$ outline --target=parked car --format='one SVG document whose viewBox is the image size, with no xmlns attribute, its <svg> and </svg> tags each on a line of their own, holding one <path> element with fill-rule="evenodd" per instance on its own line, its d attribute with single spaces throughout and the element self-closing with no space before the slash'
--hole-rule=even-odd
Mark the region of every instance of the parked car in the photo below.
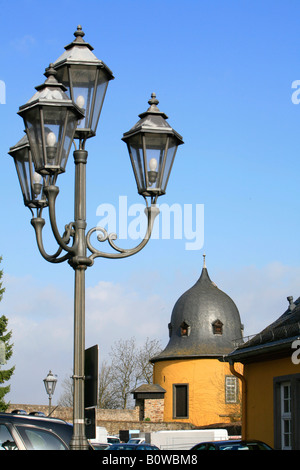
<svg viewBox="0 0 300 470">
<path fill-rule="evenodd" d="M 108 435 L 107 438 L 107 442 L 111 444 L 113 444 L 120 443 L 120 441 L 119 437 L 115 436 L 112 436 Z"/>
<path fill-rule="evenodd" d="M 129 438 L 128 444 L 140 444 L 145 442 L 145 439 L 143 438 L 131 438 L 130 440 Z"/>
<path fill-rule="evenodd" d="M 51 418 L 29 415 L 6 413 L 0 413 L 0 450 L 68 450 L 70 441 L 73 433 L 73 426 L 65 421 L 55 418 Z"/>
<path fill-rule="evenodd" d="M 37 416 L 46 417 L 45 413 L 40 411 L 33 411 L 28 414 L 30 415 Z"/>
<path fill-rule="evenodd" d="M 109 450 L 109 449 L 111 446 L 111 444 L 107 443 L 90 443 L 91 446 L 93 450 Z"/>
<path fill-rule="evenodd" d="M 28 414 L 25 410 L 21 409 L 16 409 L 10 412 L 13 414 L 27 415 Z"/>
<path fill-rule="evenodd" d="M 126 450 L 130 450 L 128 451 L 135 450 L 142 450 L 155 451 L 160 449 L 156 446 L 149 444 L 145 443 L 139 444 L 120 443 L 118 443 L 120 444 L 113 444 L 107 449 L 105 449 L 110 451 L 117 450 L 122 450 L 120 451 Z"/>
<path fill-rule="evenodd" d="M 197 444 L 191 448 L 192 451 L 205 450 L 274 450 L 270 446 L 265 443 L 261 441 L 255 440 L 227 440 L 223 441 L 219 441 L 205 442 Z"/>
</svg>

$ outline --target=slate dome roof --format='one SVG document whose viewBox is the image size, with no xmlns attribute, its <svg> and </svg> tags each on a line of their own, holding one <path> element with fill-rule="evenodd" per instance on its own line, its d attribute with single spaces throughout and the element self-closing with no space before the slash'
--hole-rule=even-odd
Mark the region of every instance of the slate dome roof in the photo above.
<svg viewBox="0 0 300 470">
<path fill-rule="evenodd" d="M 168 344 L 164 350 L 157 356 L 151 359 L 151 362 L 155 362 L 170 359 L 193 357 L 218 357 L 230 353 L 234 348 L 234 340 L 241 340 L 242 334 L 242 326 L 238 309 L 232 299 L 225 293 L 218 288 L 210 279 L 205 263 L 205 254 L 204 257 L 204 264 L 201 275 L 197 282 L 178 299 L 173 309 L 169 326 L 169 333 L 170 339 Z"/>
</svg>

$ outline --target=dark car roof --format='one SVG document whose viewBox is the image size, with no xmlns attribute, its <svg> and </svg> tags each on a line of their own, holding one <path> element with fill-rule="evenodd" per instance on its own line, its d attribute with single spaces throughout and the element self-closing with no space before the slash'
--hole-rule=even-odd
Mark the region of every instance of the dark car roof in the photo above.
<svg viewBox="0 0 300 470">
<path fill-rule="evenodd" d="M 48 417 L 44 417 L 32 415 L 28 415 L 8 413 L 4 413 L 0 412 L 0 422 L 10 423 L 14 425 L 32 425 L 40 427 L 46 429 L 50 429 L 61 437 L 67 445 L 69 445 L 73 432 L 73 426 L 65 421 L 58 418 Z"/>
<path fill-rule="evenodd" d="M 0 412 L 0 419 L 15 423 L 20 422 L 28 423 L 30 421 L 37 424 L 37 423 L 42 422 L 45 426 L 46 427 L 57 424 L 65 424 L 69 425 L 69 423 L 59 418 L 50 417 L 35 415 L 16 414 L 12 413 L 6 413 Z"/>
</svg>

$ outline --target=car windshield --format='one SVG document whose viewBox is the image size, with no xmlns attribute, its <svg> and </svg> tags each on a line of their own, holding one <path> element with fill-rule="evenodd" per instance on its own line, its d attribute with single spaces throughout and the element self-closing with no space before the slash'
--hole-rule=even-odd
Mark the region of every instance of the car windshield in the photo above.
<svg viewBox="0 0 300 470">
<path fill-rule="evenodd" d="M 67 450 L 66 446 L 57 435 L 51 432 L 44 429 L 34 427 L 16 426 L 26 444 L 26 448 L 29 450 Z"/>
<path fill-rule="evenodd" d="M 2 424 L 0 424 L 0 450 L 18 450 L 18 448 L 11 434 L 7 428 L 6 425 Z"/>
<path fill-rule="evenodd" d="M 236 443 L 230 443 L 230 441 L 229 440 L 228 444 L 223 444 L 219 446 L 220 451 L 221 450 L 268 450 L 269 448 L 268 446 L 261 442 L 248 442 L 242 443 L 244 442 Z"/>
<path fill-rule="evenodd" d="M 116 445 L 111 445 L 109 448 L 109 450 L 136 450 L 136 445 L 124 444 L 125 445 L 119 444 L 114 444 Z"/>
<path fill-rule="evenodd" d="M 118 443 L 120 442 L 119 438 L 112 437 L 108 437 L 107 440 L 108 443 Z"/>
<path fill-rule="evenodd" d="M 222 450 L 249 450 L 249 447 L 239 443 L 233 444 L 227 443 L 229 444 L 221 445 L 220 444 L 219 449 Z"/>
</svg>

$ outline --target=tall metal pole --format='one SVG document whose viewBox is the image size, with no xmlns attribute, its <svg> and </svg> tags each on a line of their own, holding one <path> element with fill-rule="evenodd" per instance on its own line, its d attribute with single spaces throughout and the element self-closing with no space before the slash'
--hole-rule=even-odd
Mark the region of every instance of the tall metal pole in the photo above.
<svg viewBox="0 0 300 470">
<path fill-rule="evenodd" d="M 84 397 L 84 366 L 85 344 L 85 271 L 88 265 L 92 264 L 86 255 L 87 248 L 85 235 L 86 223 L 86 173 L 87 151 L 83 150 L 74 150 L 75 174 L 75 205 L 74 209 L 75 219 L 75 244 L 77 244 L 76 254 L 69 262 L 75 272 L 74 295 L 74 353 L 73 376 L 73 435 L 70 444 L 71 450 L 88 450 L 88 443 L 85 434 Z"/>
<path fill-rule="evenodd" d="M 50 416 L 51 412 L 51 399 L 52 397 L 50 393 L 48 397 L 49 398 L 48 411 L 48 416 Z"/>
<path fill-rule="evenodd" d="M 73 435 L 70 444 L 70 448 L 73 450 L 84 450 L 88 448 L 88 442 L 85 436 L 84 398 L 84 363 L 85 341 L 85 266 L 77 266 L 75 270 L 74 301 L 74 353 L 73 376 Z"/>
</svg>

